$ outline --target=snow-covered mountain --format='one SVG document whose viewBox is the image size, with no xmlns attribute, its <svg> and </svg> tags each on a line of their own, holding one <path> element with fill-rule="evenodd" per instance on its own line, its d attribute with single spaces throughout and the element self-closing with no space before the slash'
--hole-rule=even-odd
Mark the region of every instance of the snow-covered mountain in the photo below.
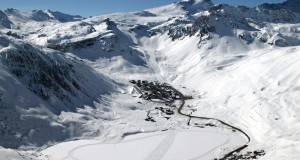
<svg viewBox="0 0 300 160">
<path fill-rule="evenodd" d="M 272 10 L 280 10 L 284 9 L 299 13 L 300 12 L 299 7 L 300 9 L 300 5 L 298 0 L 288 0 L 280 4 L 271 4 L 265 3 L 267 4 L 262 4 L 260 7 Z"/>
<path fill-rule="evenodd" d="M 40 10 L 34 10 L 30 12 L 22 12 L 12 8 L 10 8 L 3 11 L 0 11 L 1 21 L 0 27 L 3 28 L 11 28 L 12 23 L 14 27 L 18 29 L 19 28 L 23 27 L 24 23 L 32 23 L 39 22 L 52 21 L 65 22 L 69 22 L 83 20 L 84 18 L 80 16 L 76 15 L 77 16 L 70 15 L 55 11 L 48 10 L 44 11 Z"/>
<path fill-rule="evenodd" d="M 63 53 L 53 50 L 36 46 L 7 36 L 2 34 L 0 42 L 1 50 L 0 60 L 1 72 L 1 99 L 0 103 L 1 111 L 1 146 L 5 147 L 14 148 L 24 145 L 34 144 L 40 146 L 50 141 L 63 140 L 67 138 L 71 138 L 69 129 L 63 125 L 69 126 L 71 122 L 59 120 L 59 116 L 64 112 L 77 112 L 77 108 L 83 108 L 86 106 L 95 107 L 95 102 L 101 102 L 101 95 L 109 94 L 116 89 L 113 86 L 114 82 L 105 76 L 98 73 L 86 65 L 81 61 L 68 56 Z"/>
<path fill-rule="evenodd" d="M 125 135 L 144 133 L 159 133 L 163 130 L 172 133 L 167 139 L 175 139 L 171 129 L 181 128 L 189 130 L 194 128 L 185 125 L 185 118 L 175 117 L 170 119 L 160 118 L 158 113 L 155 125 L 143 120 L 156 107 L 153 103 L 139 100 L 128 80 L 139 79 L 166 82 L 194 97 L 188 104 L 185 111 L 193 115 L 218 118 L 245 130 L 251 137 L 251 142 L 244 152 L 262 149 L 266 150 L 266 155 L 260 159 L 299 159 L 300 147 L 300 120 L 297 115 L 299 111 L 299 93 L 300 81 L 299 77 L 300 21 L 300 7 L 297 0 L 291 0 L 278 4 L 263 4 L 254 8 L 243 6 L 232 6 L 225 4 L 214 5 L 210 0 L 184 0 L 172 4 L 142 11 L 98 16 L 85 19 L 79 16 L 73 16 L 48 10 L 42 11 L 23 12 L 13 9 L 0 11 L 0 139 L 0 146 L 16 150 L 0 149 L 0 154 L 9 158 L 28 155 L 21 150 L 29 151 L 29 157 L 43 159 L 58 156 L 63 153 L 56 154 L 55 146 L 38 154 L 30 154 L 40 146 L 47 147 L 66 140 L 98 138 L 104 144 L 123 142 Z M 230 147 L 235 140 L 228 140 L 224 144 L 212 147 L 207 153 L 195 154 L 198 159 L 214 158 Z M 168 148 L 157 148 L 157 158 L 173 159 L 162 153 L 167 152 Z M 66 143 L 67 147 L 84 148 L 87 142 L 83 142 L 81 146 L 76 147 Z M 224 128 L 214 132 L 223 132 L 230 137 Z M 170 140 L 164 140 L 161 144 L 171 144 Z M 23 154 L 13 154 L 12 151 L 19 151 Z M 147 159 L 154 159 L 150 154 Z M 141 159 L 137 156 L 133 159 Z"/>
<path fill-rule="evenodd" d="M 11 26 L 12 22 L 8 19 L 7 15 L 2 11 L 0 9 L 0 16 L 1 20 L 0 27 L 3 28 L 3 27 L 6 28 L 11 28 Z"/>
</svg>

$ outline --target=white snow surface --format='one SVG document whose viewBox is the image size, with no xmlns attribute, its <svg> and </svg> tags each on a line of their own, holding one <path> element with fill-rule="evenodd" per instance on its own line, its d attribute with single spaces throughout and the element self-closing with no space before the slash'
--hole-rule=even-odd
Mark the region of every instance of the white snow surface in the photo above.
<svg viewBox="0 0 300 160">
<path fill-rule="evenodd" d="M 215 6 L 209 0 L 184 0 L 168 5 L 137 12 L 97 16 L 86 19 L 50 11 L 35 11 L 27 13 L 11 9 L 1 12 L 0 55 L 0 144 L 0 159 L 48 159 L 52 160 L 111 159 L 133 160 L 176 159 L 211 159 L 220 157 L 235 148 L 244 144 L 247 140 L 241 134 L 223 126 L 201 128 L 187 125 L 188 118 L 175 113 L 168 121 L 163 113 L 153 109 L 165 105 L 141 99 L 128 80 L 137 79 L 152 81 L 167 82 L 185 94 L 193 96 L 193 100 L 187 100 L 183 112 L 198 116 L 203 116 L 220 119 L 244 130 L 251 138 L 250 144 L 243 152 L 265 149 L 266 155 L 258 158 L 264 160 L 300 160 L 300 52 L 300 34 L 299 13 L 276 10 L 268 11 L 258 8 L 231 7 L 227 5 Z M 149 110 L 156 122 L 144 121 Z M 57 87 L 49 87 L 47 82 L 53 82 Z M 203 125 L 208 121 L 192 120 Z"/>
<path fill-rule="evenodd" d="M 98 140 L 86 140 L 64 143 L 48 148 L 42 152 L 43 156 L 52 159 L 74 159 L 74 158 L 82 160 L 87 159 L 93 160 L 99 159 L 99 153 L 103 159 L 111 159 L 138 160 L 143 159 L 147 160 L 162 159 L 178 160 L 183 159 L 207 159 L 211 158 L 215 149 L 225 145 L 235 145 L 244 141 L 235 137 L 237 135 L 223 134 L 216 130 L 198 129 L 191 129 L 187 130 L 179 129 L 169 131 L 160 133 L 143 133 L 127 137 L 117 143 L 104 143 Z M 60 151 L 64 149 L 64 153 Z M 102 152 L 95 152 L 97 150 Z"/>
</svg>

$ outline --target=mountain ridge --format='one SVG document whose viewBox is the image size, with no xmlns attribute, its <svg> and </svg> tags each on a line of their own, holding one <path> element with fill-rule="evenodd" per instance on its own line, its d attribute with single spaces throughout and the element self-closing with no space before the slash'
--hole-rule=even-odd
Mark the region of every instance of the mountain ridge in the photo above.
<svg viewBox="0 0 300 160">
<path fill-rule="evenodd" d="M 102 137 L 113 134 L 111 139 L 117 141 L 123 138 L 118 136 L 134 133 L 139 133 L 145 130 L 159 132 L 173 126 L 168 125 L 177 121 L 156 118 L 162 125 L 156 128 L 149 124 L 139 126 L 144 120 L 145 115 L 153 105 L 134 97 L 135 90 L 128 84 L 128 80 L 137 79 L 166 82 L 186 91 L 194 97 L 186 111 L 193 110 L 193 114 L 223 119 L 242 128 L 254 139 L 249 148 L 254 150 L 264 148 L 267 152 L 266 159 L 280 159 L 283 154 L 289 159 L 299 156 L 298 127 L 300 123 L 295 114 L 298 110 L 299 71 L 298 54 L 300 43 L 300 16 L 296 0 L 291 0 L 278 4 L 263 4 L 254 8 L 243 6 L 232 6 L 225 4 L 215 5 L 209 0 L 184 0 L 167 5 L 136 12 L 112 14 L 85 18 L 64 14 L 59 12 L 35 10 L 30 12 L 23 12 L 13 9 L 0 11 L 1 26 L 0 39 L 0 135 L 0 146 L 14 149 L 47 147 L 53 144 L 68 140 Z M 289 125 L 294 123 L 296 127 Z"/>
<path fill-rule="evenodd" d="M 259 6 L 260 7 L 274 10 L 283 9 L 289 10 L 295 12 L 300 13 L 300 6 L 299 1 L 295 0 L 286 0 L 285 2 L 277 4 L 272 4 L 266 3 Z"/>
</svg>

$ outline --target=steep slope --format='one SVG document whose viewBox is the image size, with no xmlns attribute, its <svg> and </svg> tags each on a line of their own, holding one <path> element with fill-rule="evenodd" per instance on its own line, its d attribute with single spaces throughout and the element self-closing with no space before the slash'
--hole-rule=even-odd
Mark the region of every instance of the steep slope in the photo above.
<svg viewBox="0 0 300 160">
<path fill-rule="evenodd" d="M 284 9 L 289 10 L 291 11 L 300 13 L 300 5 L 298 0 L 288 0 L 284 2 L 279 4 L 268 4 L 268 3 L 260 5 L 259 7 L 260 7 L 272 10 L 280 10 Z"/>
<path fill-rule="evenodd" d="M 193 101 L 187 104 L 196 111 L 192 115 L 199 116 L 216 117 L 242 128 L 252 137 L 252 142 L 249 149 L 255 149 L 262 148 L 267 151 L 267 155 L 261 159 L 294 159 L 299 157 L 299 142 L 297 138 L 299 135 L 299 118 L 296 117 L 299 110 L 299 99 L 295 97 L 299 96 L 299 62 L 298 47 L 292 47 L 280 48 L 276 47 L 250 48 L 246 45 L 231 38 L 225 37 L 217 40 L 215 39 L 199 48 L 197 47 L 198 37 L 194 36 L 174 41 L 168 40 L 167 35 L 154 37 L 146 44 L 162 44 L 157 46 L 151 46 L 156 52 L 157 63 L 161 76 L 171 84 L 184 86 L 195 92 L 194 97 L 198 97 Z M 212 44 L 219 44 L 216 46 L 209 49 Z"/>
<path fill-rule="evenodd" d="M 2 11 L 0 9 L 0 21 L 1 19 L 0 27 L 3 28 L 11 28 L 12 23 L 8 18 L 6 14 Z"/>
<path fill-rule="evenodd" d="M 249 148 L 264 148 L 269 151 L 264 159 L 294 159 L 298 157 L 299 145 L 298 137 L 299 121 L 296 115 L 298 111 L 298 94 L 299 80 L 297 68 L 299 68 L 297 50 L 299 50 L 299 14 L 288 10 L 272 10 L 243 7 L 233 7 L 226 5 L 219 5 L 212 8 L 198 17 L 194 22 L 183 25 L 169 19 L 170 23 L 163 23 L 156 28 L 156 33 L 149 37 L 142 37 L 140 45 L 151 58 L 149 62 L 162 79 L 174 85 L 184 85 L 198 92 L 203 99 L 190 104 L 198 111 L 194 114 L 200 116 L 204 115 L 224 119 L 245 129 L 252 135 L 254 141 Z M 146 26 L 140 29 L 146 30 Z M 290 126 L 294 125 L 288 128 L 283 126 Z"/>
<path fill-rule="evenodd" d="M 296 0 L 289 0 L 280 4 L 266 4 L 253 8 L 242 6 L 233 7 L 225 4 L 215 5 L 209 0 L 184 0 L 172 4 L 139 12 L 111 14 L 83 19 L 76 16 L 69 16 L 58 12 L 46 11 L 35 11 L 26 13 L 10 9 L 0 13 L 2 30 L 0 38 L 0 77 L 0 111 L 2 138 L 0 138 L 0 145 L 6 148 L 14 148 L 46 145 L 74 138 L 89 138 L 97 135 L 106 138 L 104 142 L 119 141 L 127 135 L 138 134 L 145 131 L 152 132 L 159 132 L 173 128 L 177 121 L 167 120 L 154 124 L 145 124 L 143 115 L 150 114 L 153 104 L 136 99 L 132 87 L 123 84 L 133 79 L 141 79 L 166 82 L 194 97 L 184 109 L 193 115 L 218 118 L 243 129 L 251 136 L 251 142 L 244 152 L 263 149 L 268 153 L 261 159 L 298 159 L 300 150 L 299 135 L 300 120 L 296 117 L 299 110 L 299 71 L 300 19 L 299 6 Z"/>
<path fill-rule="evenodd" d="M 258 41 L 261 43 L 266 43 L 271 45 L 282 46 L 280 47 L 299 45 L 299 36 L 296 34 L 290 34 L 285 31 L 285 29 L 288 29 L 290 33 L 296 33 L 297 23 L 300 23 L 300 18 L 299 14 L 284 10 L 276 10 L 272 11 L 268 10 L 258 10 L 245 7 L 233 7 L 226 5 L 220 5 L 209 9 L 209 16 L 201 16 L 194 22 L 193 27 L 196 27 L 196 30 L 201 30 L 201 36 L 215 34 L 222 36 L 228 36 L 235 37 L 239 38 L 249 45 Z"/>
<path fill-rule="evenodd" d="M 205 11 L 209 9 L 215 5 L 210 1 L 212 0 L 183 0 L 183 1 L 171 4 L 166 6 L 151 9 L 145 10 L 147 11 L 154 14 L 161 16 L 175 17 L 184 16 L 194 16 L 194 14 L 196 14 L 202 11 Z"/>
<path fill-rule="evenodd" d="M 84 18 L 78 15 L 73 15 L 65 14 L 57 11 L 45 10 L 47 11 L 43 11 L 48 14 L 52 19 L 57 20 L 60 22 L 70 22 L 74 21 L 83 20 Z"/>
<path fill-rule="evenodd" d="M 84 28 L 80 28 L 82 34 L 81 37 L 77 34 L 73 34 L 77 37 L 72 37 L 72 35 L 65 35 L 61 40 L 57 38 L 53 42 L 48 39 L 48 47 L 58 50 L 66 52 L 71 52 L 83 59 L 88 59 L 94 61 L 100 58 L 109 58 L 114 57 L 120 55 L 131 63 L 137 65 L 141 65 L 145 64 L 139 56 L 144 56 L 133 48 L 137 46 L 136 45 L 129 36 L 125 35 L 122 31 L 120 31 L 115 23 L 109 19 L 105 19 L 104 21 L 97 26 L 87 23 L 86 24 L 91 27 L 90 32 L 83 32 Z M 101 53 L 95 54 L 94 52 L 97 51 Z M 87 38 L 87 34 L 89 34 L 90 38 Z M 83 22 L 83 26 L 85 26 Z M 74 26 L 71 27 L 74 28 Z"/>
<path fill-rule="evenodd" d="M 39 22 L 44 21 L 49 21 L 51 20 L 61 22 L 69 22 L 81 20 L 84 19 L 80 16 L 76 15 L 77 16 L 70 15 L 55 11 L 48 10 L 44 11 L 40 10 L 34 10 L 30 12 L 22 12 L 12 8 L 8 9 L 3 12 L 13 21 L 18 22 L 22 22 L 24 23 L 30 21 L 35 21 Z"/>
<path fill-rule="evenodd" d="M 71 132 L 68 127 L 72 123 L 58 117 L 64 112 L 76 113 L 78 109 L 87 106 L 95 107 L 94 102 L 100 102 L 101 96 L 108 94 L 116 90 L 114 86 L 114 82 L 102 75 L 97 73 L 80 61 L 62 54 L 62 53 L 44 48 L 40 48 L 3 35 L 1 35 L 1 42 L 0 40 L 1 52 L 0 56 L 1 62 L 1 79 L 0 77 L 1 85 L 0 91 L 1 99 L 0 103 L 1 109 L 1 146 L 12 148 L 16 148 L 22 145 L 35 145 L 40 146 L 45 144 L 50 141 L 54 141 L 63 140 L 71 137 Z M 84 132 L 78 132 L 78 136 Z"/>
</svg>

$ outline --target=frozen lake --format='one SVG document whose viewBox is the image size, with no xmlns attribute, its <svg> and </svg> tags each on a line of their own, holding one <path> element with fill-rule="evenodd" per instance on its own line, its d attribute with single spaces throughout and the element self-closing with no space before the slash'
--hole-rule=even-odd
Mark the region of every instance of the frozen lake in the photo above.
<svg viewBox="0 0 300 160">
<path fill-rule="evenodd" d="M 218 155 L 222 153 L 222 148 L 234 147 L 243 144 L 246 140 L 241 135 L 231 132 L 226 133 L 226 131 L 215 128 L 208 128 L 200 129 L 194 128 L 196 129 L 177 129 L 163 132 L 147 133 L 142 133 L 125 137 L 124 139 L 117 143 L 102 143 L 101 140 L 82 140 L 66 142 L 53 146 L 41 152 L 46 157 L 52 160 L 100 160 L 98 159 L 107 160 L 157 160 L 161 159 L 168 160 L 197 159 L 209 159 L 217 157 Z"/>
</svg>

